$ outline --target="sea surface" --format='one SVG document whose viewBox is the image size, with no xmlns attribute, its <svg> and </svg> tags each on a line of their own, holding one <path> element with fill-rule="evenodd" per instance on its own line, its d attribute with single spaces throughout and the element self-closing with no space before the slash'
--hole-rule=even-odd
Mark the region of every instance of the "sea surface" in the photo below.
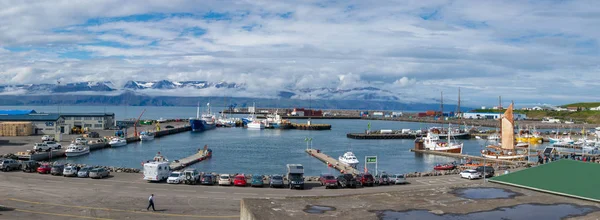
<svg viewBox="0 0 600 220">
<path fill-rule="evenodd" d="M 191 166 L 203 172 L 261 174 L 265 175 L 286 173 L 286 164 L 303 164 L 307 175 L 318 175 L 322 173 L 338 174 L 323 163 L 304 152 L 307 147 L 321 150 L 335 159 L 348 151 L 353 151 L 361 163 L 359 169 L 364 170 L 365 156 L 378 156 L 378 164 L 368 164 L 368 172 L 383 171 L 390 173 L 402 173 L 430 171 L 434 165 L 456 161 L 460 163 L 459 159 L 440 156 L 417 154 L 409 151 L 414 145 L 414 139 L 401 140 L 397 139 L 381 140 L 359 140 L 346 138 L 347 133 L 365 132 L 371 122 L 371 130 L 389 129 L 398 130 L 407 128 L 412 129 L 423 129 L 441 125 L 409 122 L 366 120 L 312 120 L 313 124 L 331 124 L 333 129 L 322 131 L 290 130 L 250 130 L 243 128 L 219 128 L 203 132 L 188 132 L 157 138 L 153 141 L 132 143 L 122 147 L 97 150 L 86 156 L 59 159 L 59 161 L 82 164 L 141 168 L 141 162 L 150 160 L 159 152 L 170 160 L 180 159 L 189 156 L 205 145 L 213 150 L 212 158 Z M 187 118 L 195 116 L 196 108 L 188 107 L 76 106 L 61 106 L 61 112 L 104 112 L 115 112 L 118 119 L 136 117 L 145 108 L 146 112 L 142 118 Z M 463 153 L 477 155 L 488 143 L 484 140 L 457 140 L 464 143 Z M 3 109 L 33 109 L 39 112 L 57 112 L 57 106 L 28 106 L 10 107 L 4 106 Z M 307 120 L 291 120 L 298 123 L 305 123 Z M 312 144 L 305 141 L 306 138 L 312 138 Z M 245 117 L 245 115 L 237 115 L 236 117 Z"/>
</svg>

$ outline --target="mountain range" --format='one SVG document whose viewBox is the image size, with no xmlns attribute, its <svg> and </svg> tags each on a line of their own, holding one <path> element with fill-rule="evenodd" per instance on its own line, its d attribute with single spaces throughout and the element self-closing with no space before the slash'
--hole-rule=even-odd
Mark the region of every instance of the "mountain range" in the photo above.
<svg viewBox="0 0 600 220">
<path fill-rule="evenodd" d="M 234 102 L 240 106 L 250 105 L 254 102 L 261 102 L 260 106 L 281 107 L 306 107 L 310 106 L 319 108 L 374 109 L 414 110 L 435 109 L 440 108 L 435 99 L 417 101 L 401 94 L 371 86 L 359 86 L 347 89 L 333 88 L 309 88 L 295 89 L 291 88 L 283 89 L 268 97 L 252 97 L 247 91 L 247 85 L 243 84 L 226 82 L 192 81 L 177 81 L 161 80 L 159 81 L 127 81 L 119 87 L 111 82 L 80 82 L 57 84 L 40 84 L 0 85 L 0 105 L 30 105 L 49 104 L 84 105 L 117 105 L 194 106 L 199 101 L 223 102 L 221 106 Z"/>
</svg>

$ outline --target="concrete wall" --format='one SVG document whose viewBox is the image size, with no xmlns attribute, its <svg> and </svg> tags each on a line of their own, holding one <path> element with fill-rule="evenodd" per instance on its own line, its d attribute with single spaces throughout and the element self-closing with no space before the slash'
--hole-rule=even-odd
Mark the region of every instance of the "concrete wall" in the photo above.
<svg viewBox="0 0 600 220">
<path fill-rule="evenodd" d="M 251 210 L 250 211 L 247 205 L 246 207 L 244 200 L 246 200 L 247 199 L 242 199 L 240 202 L 240 220 L 258 220 L 254 215 Z"/>
<path fill-rule="evenodd" d="M 51 135 L 55 135 L 57 132 L 57 124 L 60 122 L 54 121 L 32 121 L 33 129 L 32 134 Z M 36 132 L 37 130 L 37 134 Z"/>
<path fill-rule="evenodd" d="M 79 127 L 84 128 L 86 127 L 90 130 L 102 130 L 107 129 L 112 126 L 114 126 L 115 120 L 113 116 L 66 116 L 65 119 L 65 124 L 72 128 L 73 127 Z"/>
</svg>

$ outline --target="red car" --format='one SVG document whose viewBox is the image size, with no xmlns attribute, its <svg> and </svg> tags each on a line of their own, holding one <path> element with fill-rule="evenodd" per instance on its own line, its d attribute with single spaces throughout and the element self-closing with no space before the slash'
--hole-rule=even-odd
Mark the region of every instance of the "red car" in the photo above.
<svg viewBox="0 0 600 220">
<path fill-rule="evenodd" d="M 234 181 L 234 185 L 237 186 L 247 186 L 247 183 L 245 175 L 237 175 L 236 177 L 235 175 Z"/>
<path fill-rule="evenodd" d="M 326 189 L 331 187 L 336 188 L 338 187 L 337 179 L 332 175 L 330 174 L 323 174 L 319 177 L 319 181 L 321 185 L 326 187 Z"/>
<path fill-rule="evenodd" d="M 37 168 L 37 172 L 40 174 L 47 174 L 51 172 L 51 166 L 48 164 L 42 164 L 41 166 Z"/>
<path fill-rule="evenodd" d="M 360 174 L 356 176 L 357 181 L 361 183 L 362 186 L 374 186 L 374 178 L 371 174 L 367 173 L 363 173 L 365 174 Z"/>
</svg>

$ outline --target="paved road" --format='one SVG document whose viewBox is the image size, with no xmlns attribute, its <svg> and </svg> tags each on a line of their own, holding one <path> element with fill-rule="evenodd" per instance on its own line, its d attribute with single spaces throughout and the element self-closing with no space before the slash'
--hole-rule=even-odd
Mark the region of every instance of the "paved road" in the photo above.
<svg viewBox="0 0 600 220">
<path fill-rule="evenodd" d="M 368 187 L 356 189 L 325 189 L 316 183 L 311 183 L 306 190 L 297 190 L 264 188 L 188 185 L 174 185 L 162 183 L 147 183 L 141 179 L 141 174 L 129 174 L 117 173 L 110 178 L 97 180 L 84 178 L 69 178 L 31 173 L 14 172 L 0 173 L 0 205 L 13 210 L 4 212 L 0 206 L 0 219 L 14 219 L 18 218 L 31 219 L 61 219 L 70 218 L 93 219 L 145 219 L 149 218 L 158 219 L 176 218 L 181 219 L 195 219 L 199 218 L 218 219 L 239 219 L 239 207 L 241 199 L 250 197 L 271 198 L 281 198 L 291 196 L 324 196 L 372 193 L 465 184 L 480 183 L 481 179 L 472 181 L 453 176 L 428 177 L 409 179 L 410 184 L 393 186 Z M 151 192 L 155 194 L 157 212 L 146 211 L 147 199 Z"/>
</svg>

